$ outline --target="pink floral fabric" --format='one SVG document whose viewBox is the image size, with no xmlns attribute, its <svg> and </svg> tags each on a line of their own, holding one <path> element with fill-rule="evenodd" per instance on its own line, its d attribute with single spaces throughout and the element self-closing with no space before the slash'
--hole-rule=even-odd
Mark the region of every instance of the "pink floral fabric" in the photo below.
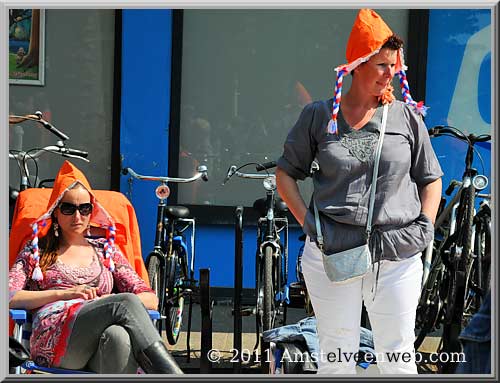
<svg viewBox="0 0 500 383">
<path fill-rule="evenodd" d="M 9 273 L 9 302 L 17 291 L 24 289 L 33 291 L 65 289 L 84 284 L 97 288 L 99 295 L 109 294 L 113 292 L 128 292 L 136 294 L 143 292 L 153 292 L 131 267 L 128 261 L 118 248 L 114 247 L 112 256 L 115 263 L 115 270 L 112 274 L 103 264 L 104 258 L 104 245 L 105 239 L 89 240 L 90 244 L 95 248 L 95 257 L 88 267 L 75 267 L 64 264 L 58 261 L 46 270 L 43 281 L 37 282 L 33 281 L 30 277 L 34 267 L 31 255 L 32 248 L 29 242 L 19 254 Z M 91 301 L 80 299 L 55 301 L 32 311 L 32 333 L 30 340 L 30 349 L 31 355 L 35 362 L 44 366 L 57 366 L 67 347 L 67 342 L 71 333 L 72 326 L 82 306 Z"/>
</svg>

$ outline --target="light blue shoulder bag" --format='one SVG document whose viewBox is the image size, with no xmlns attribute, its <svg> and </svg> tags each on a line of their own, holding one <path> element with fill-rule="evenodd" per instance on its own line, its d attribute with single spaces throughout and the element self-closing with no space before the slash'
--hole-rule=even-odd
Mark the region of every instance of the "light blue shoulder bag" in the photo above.
<svg viewBox="0 0 500 383">
<path fill-rule="evenodd" d="M 375 154 L 372 184 L 369 201 L 369 208 L 366 229 L 366 236 L 367 240 L 364 245 L 329 255 L 324 255 L 324 243 L 321 228 L 318 210 L 314 201 L 314 208 L 317 237 L 317 244 L 323 255 L 323 263 L 325 271 L 329 279 L 333 282 L 339 282 L 350 281 L 355 278 L 360 278 L 368 271 L 372 264 L 372 258 L 369 246 L 369 241 L 371 233 L 372 219 L 375 199 L 376 185 L 380 158 L 387 120 L 387 111 L 388 107 L 386 103 L 383 108 L 383 115 L 379 138 Z"/>
</svg>

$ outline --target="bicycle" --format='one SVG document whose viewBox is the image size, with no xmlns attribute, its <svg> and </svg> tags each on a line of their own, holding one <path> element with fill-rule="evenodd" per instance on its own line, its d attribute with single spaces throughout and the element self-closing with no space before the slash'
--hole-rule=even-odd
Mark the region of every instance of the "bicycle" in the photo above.
<svg viewBox="0 0 500 383">
<path fill-rule="evenodd" d="M 490 287 L 491 275 L 491 209 L 489 203 L 490 196 L 480 194 L 481 197 L 485 198 L 480 204 L 478 211 L 474 217 L 473 222 L 473 245 L 474 251 L 466 290 L 463 314 L 463 327 L 466 327 L 472 317 L 480 308 Z"/>
<path fill-rule="evenodd" d="M 299 249 L 295 267 L 296 278 L 297 282 L 291 283 L 289 287 L 290 293 L 290 300 L 294 295 L 296 300 L 298 300 L 300 307 L 303 307 L 305 311 L 307 316 L 314 316 L 314 310 L 307 289 L 302 271 L 302 257 L 306 239 L 306 234 L 302 234 L 298 239 L 302 243 Z"/>
<path fill-rule="evenodd" d="M 20 173 L 20 183 L 18 187 L 13 187 L 9 184 L 9 205 L 10 209 L 9 222 L 9 226 L 11 221 L 14 207 L 18 193 L 29 188 L 41 188 L 55 179 L 48 179 L 40 180 L 38 174 L 39 170 L 37 161 L 40 156 L 46 153 L 57 154 L 69 158 L 76 158 L 88 162 L 88 152 L 67 147 L 64 141 L 69 140 L 68 136 L 60 131 L 51 124 L 42 118 L 42 113 L 38 111 L 33 114 L 24 115 L 20 116 L 16 115 L 9 115 L 9 125 L 19 124 L 28 121 L 33 121 L 39 124 L 56 136 L 58 139 L 55 145 L 51 145 L 39 148 L 33 148 L 26 151 L 20 150 L 9 149 L 9 160 L 16 160 Z M 35 167 L 35 176 L 30 175 L 29 164 L 30 159 Z M 22 147 L 22 142 L 19 146 Z"/>
<path fill-rule="evenodd" d="M 195 233 L 195 219 L 190 217 L 190 212 L 188 208 L 183 206 L 168 206 L 166 201 L 171 192 L 167 183 L 186 183 L 193 182 L 199 179 L 208 180 L 208 171 L 206 166 L 202 165 L 197 167 L 197 173 L 189 178 L 176 178 L 164 176 L 150 176 L 138 174 L 132 168 L 127 167 L 122 170 L 123 176 L 128 174 L 133 178 L 140 180 L 156 181 L 161 183 L 155 190 L 155 194 L 158 199 L 155 237 L 153 250 L 149 253 L 146 259 L 146 266 L 151 287 L 159 299 L 158 311 L 161 318 L 156 323 L 160 335 L 165 321 L 165 329 L 168 342 L 174 346 L 177 342 L 181 331 L 184 306 L 184 297 L 190 295 L 195 287 L 194 271 L 195 249 L 194 245 Z M 191 228 L 190 246 L 191 250 L 190 257 L 184 233 L 189 228 Z M 190 324 L 192 308 L 192 298 L 189 303 L 188 345 L 189 341 Z"/>
<path fill-rule="evenodd" d="M 478 258 L 477 251 L 474 247 L 474 209 L 476 197 L 489 197 L 478 192 L 486 188 L 489 180 L 472 167 L 475 143 L 490 141 L 490 135 L 476 136 L 472 134 L 467 136 L 455 128 L 447 126 L 437 126 L 429 130 L 429 136 L 435 136 L 448 135 L 464 141 L 468 144 L 462 181 L 452 180 L 444 193 L 450 196 L 458 186 L 458 190 L 446 207 L 442 202 L 435 224 L 435 237 L 432 247 L 432 260 L 428 277 L 424 279 L 416 317 L 416 328 L 420 330 L 415 341 L 415 349 L 419 348 L 427 334 L 443 326 L 443 333 L 439 349 L 443 352 L 459 352 L 460 348 L 458 337 L 463 326 L 464 307 L 472 273 L 477 269 L 477 263 L 473 262 L 474 258 Z M 452 372 L 454 369 L 450 362 L 438 366 L 444 372 Z"/>
<path fill-rule="evenodd" d="M 288 221 L 285 214 L 289 210 L 283 200 L 276 198 L 276 182 L 274 174 L 270 174 L 267 170 L 276 166 L 276 162 L 272 161 L 264 164 L 248 163 L 238 167 L 234 164 L 229 168 L 223 185 L 234 175 L 247 179 L 258 179 L 263 180 L 263 185 L 266 192 L 266 198 L 257 199 L 252 206 L 260 214 L 257 223 L 257 238 L 255 272 L 256 300 L 255 312 L 256 316 L 256 332 L 257 340 L 254 350 L 258 348 L 260 333 L 275 327 L 277 315 L 283 315 L 282 323 L 286 323 L 286 312 L 288 297 L 287 281 L 288 277 Z M 251 165 L 256 165 L 256 171 L 264 171 L 267 173 L 246 173 L 239 171 L 243 168 Z M 283 240 L 279 234 L 283 233 Z"/>
</svg>

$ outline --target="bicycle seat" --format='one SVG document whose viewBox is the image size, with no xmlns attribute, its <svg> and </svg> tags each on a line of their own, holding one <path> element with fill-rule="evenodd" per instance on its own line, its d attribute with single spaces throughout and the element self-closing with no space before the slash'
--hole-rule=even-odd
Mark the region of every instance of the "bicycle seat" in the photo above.
<svg viewBox="0 0 500 383">
<path fill-rule="evenodd" d="M 183 206 L 166 206 L 165 209 L 166 216 L 169 218 L 185 218 L 189 216 L 190 212 L 188 208 Z"/>
<path fill-rule="evenodd" d="M 275 207 L 277 211 L 281 213 L 285 213 L 288 212 L 288 208 L 285 202 L 281 199 L 277 199 L 275 202 Z"/>
<path fill-rule="evenodd" d="M 260 199 L 259 199 L 254 202 L 253 207 L 261 216 L 265 216 L 267 214 L 266 205 L 266 198 L 262 198 Z M 284 213 L 288 211 L 288 207 L 284 201 L 279 198 L 275 200 L 275 206 L 274 206 L 276 214 L 283 213 Z"/>
</svg>

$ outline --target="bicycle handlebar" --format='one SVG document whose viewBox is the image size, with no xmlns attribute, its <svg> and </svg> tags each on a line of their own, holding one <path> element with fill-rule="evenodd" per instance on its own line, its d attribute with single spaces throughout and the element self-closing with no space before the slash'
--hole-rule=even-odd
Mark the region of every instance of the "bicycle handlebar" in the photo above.
<svg viewBox="0 0 500 383">
<path fill-rule="evenodd" d="M 15 124 L 23 122 L 28 120 L 37 122 L 41 124 L 45 128 L 62 140 L 68 140 L 69 138 L 68 136 L 60 131 L 51 124 L 42 118 L 42 113 L 38 110 L 35 114 L 31 114 L 22 116 L 13 115 L 9 115 L 9 124 Z"/>
<path fill-rule="evenodd" d="M 473 144 L 477 142 L 485 142 L 491 140 L 491 135 L 483 134 L 478 136 L 471 134 L 467 136 L 462 132 L 458 129 L 450 126 L 443 126 L 439 125 L 432 128 L 428 130 L 429 135 L 435 137 L 446 134 L 450 134 L 459 139 Z"/>
<path fill-rule="evenodd" d="M 256 171 L 261 171 L 273 168 L 277 166 L 277 165 L 276 161 L 271 161 L 261 164 L 257 164 L 256 167 Z"/>
<path fill-rule="evenodd" d="M 254 179 L 265 179 L 269 177 L 275 177 L 275 175 L 273 174 L 263 174 L 249 173 L 245 173 L 238 171 L 237 170 L 234 174 L 241 178 Z"/>
<path fill-rule="evenodd" d="M 236 170 L 247 165 L 244 165 L 239 168 L 235 165 L 231 165 L 225 178 L 222 185 L 225 185 L 230 178 L 235 175 L 241 178 L 254 179 L 265 179 L 271 177 L 275 177 L 275 175 L 267 173 L 266 174 L 254 173 L 246 173 Z M 261 170 L 266 170 L 269 168 L 275 167 L 276 165 L 275 161 L 264 164 L 256 164 L 256 168 L 260 166 Z M 263 167 L 267 165 L 267 168 Z M 249 165 L 251 164 L 246 164 Z"/>
<path fill-rule="evenodd" d="M 46 152 L 63 155 L 61 156 L 66 157 L 77 158 L 87 162 L 91 162 L 87 159 L 88 155 L 88 152 L 76 149 L 68 148 L 64 146 L 51 145 L 39 149 L 32 153 L 28 152 L 21 151 L 16 154 L 9 153 L 9 159 L 27 159 L 25 158 L 35 159 L 39 157 Z"/>
<path fill-rule="evenodd" d="M 449 185 L 445 191 L 445 194 L 449 196 L 451 195 L 453 191 L 456 187 L 457 186 L 461 185 L 461 182 L 460 182 L 456 180 L 452 180 Z"/>
<path fill-rule="evenodd" d="M 178 178 L 163 176 L 153 176 L 143 175 L 136 173 L 131 167 L 127 167 L 122 170 L 122 174 L 125 175 L 129 174 L 134 178 L 141 180 L 145 180 L 165 182 L 180 183 L 186 183 L 193 182 L 201 178 L 205 181 L 208 181 L 208 170 L 205 165 L 201 165 L 197 167 L 197 173 L 193 177 L 187 178 Z"/>
</svg>

